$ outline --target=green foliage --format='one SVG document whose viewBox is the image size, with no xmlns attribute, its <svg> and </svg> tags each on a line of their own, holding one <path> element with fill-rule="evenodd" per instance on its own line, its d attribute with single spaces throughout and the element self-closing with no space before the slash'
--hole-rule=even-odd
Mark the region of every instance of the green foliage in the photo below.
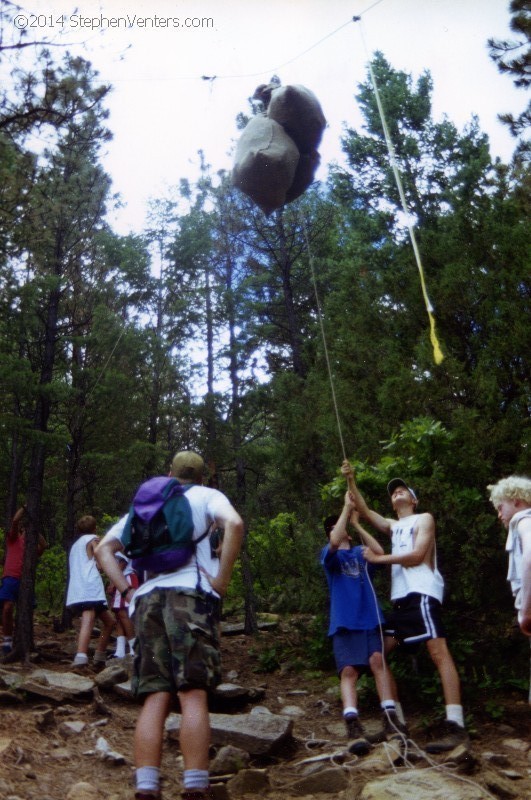
<svg viewBox="0 0 531 800">
<path fill-rule="evenodd" d="M 320 549 L 326 543 L 315 531 L 298 520 L 294 513 L 281 513 L 271 520 L 258 520 L 249 532 L 248 545 L 255 580 L 254 589 L 260 607 L 275 612 L 295 611 L 302 612 L 313 611 L 326 602 L 321 568 L 318 561 Z"/>
<path fill-rule="evenodd" d="M 304 641 L 304 652 L 308 667 L 324 670 L 330 670 L 335 669 L 335 664 L 332 652 L 331 641 L 327 634 L 328 624 L 328 614 L 323 612 L 318 612 L 306 627 Z"/>
<path fill-rule="evenodd" d="M 38 611 L 48 614 L 60 614 L 64 603 L 67 571 L 67 558 L 64 550 L 60 545 L 55 545 L 46 549 L 39 560 L 37 568 L 35 592 Z"/>
<path fill-rule="evenodd" d="M 249 653 L 256 657 L 256 672 L 272 673 L 276 671 L 280 668 L 280 659 L 278 650 L 275 646 L 260 650 L 254 648 L 250 648 Z"/>
<path fill-rule="evenodd" d="M 280 630 L 274 633 L 274 643 L 271 643 L 271 636 L 258 634 L 250 651 L 256 660 L 256 671 L 273 672 L 279 669 L 300 672 L 310 676 L 322 678 L 322 671 L 336 671 L 330 641 L 327 636 L 327 617 L 323 611 L 311 615 L 293 611 L 281 615 Z"/>
</svg>

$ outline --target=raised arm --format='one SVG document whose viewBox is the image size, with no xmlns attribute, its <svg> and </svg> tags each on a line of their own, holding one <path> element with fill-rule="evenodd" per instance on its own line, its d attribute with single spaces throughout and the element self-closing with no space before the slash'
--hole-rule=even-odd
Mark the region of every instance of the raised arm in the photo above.
<svg viewBox="0 0 531 800">
<path fill-rule="evenodd" d="M 39 534 L 37 548 L 37 556 L 40 557 L 48 546 L 47 542 L 42 535 L 43 534 Z"/>
<path fill-rule="evenodd" d="M 349 490 L 353 496 L 357 508 L 361 517 L 367 520 L 377 531 L 391 535 L 391 522 L 393 521 L 386 518 L 369 508 L 365 500 L 361 494 L 355 482 L 353 469 L 348 460 L 344 460 L 341 469 L 342 474 L 346 477 Z"/>
<path fill-rule="evenodd" d="M 20 528 L 24 526 L 23 525 L 24 519 L 23 519 L 26 512 L 26 506 L 21 506 L 16 512 L 13 517 L 10 529 L 8 533 L 6 538 L 11 541 L 17 540 L 20 532 Z"/>
<path fill-rule="evenodd" d="M 329 539 L 330 551 L 337 551 L 343 541 L 347 535 L 347 525 L 355 506 L 351 495 L 349 491 L 347 491 L 344 498 L 344 504 L 340 515 L 337 521 L 331 531 Z"/>
<path fill-rule="evenodd" d="M 378 555 L 383 555 L 385 551 L 378 541 L 368 532 L 363 528 L 359 522 L 359 513 L 355 507 L 354 507 L 351 513 L 349 522 L 357 531 L 364 545 L 369 548 L 374 553 Z"/>
</svg>

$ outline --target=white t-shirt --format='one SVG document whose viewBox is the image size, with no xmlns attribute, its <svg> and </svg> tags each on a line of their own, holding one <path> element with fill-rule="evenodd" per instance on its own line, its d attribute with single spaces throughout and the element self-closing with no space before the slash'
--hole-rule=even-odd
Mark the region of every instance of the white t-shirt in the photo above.
<svg viewBox="0 0 531 800">
<path fill-rule="evenodd" d="M 145 581 L 137 590 L 129 607 L 129 613 L 133 613 L 136 599 L 156 588 L 195 589 L 198 583 L 198 567 L 204 569 L 215 578 L 219 568 L 219 558 L 212 558 L 208 535 L 197 545 L 196 552 L 187 564 L 174 572 L 160 574 Z M 186 490 L 186 497 L 191 505 L 194 528 L 194 539 L 201 537 L 211 525 L 216 518 L 228 516 L 232 511 L 232 505 L 226 496 L 218 490 L 200 485 L 195 485 Z M 121 518 L 107 533 L 121 540 L 127 518 L 127 515 Z M 200 570 L 199 575 L 199 585 L 204 592 L 219 596 L 212 588 L 205 575 Z"/>
<path fill-rule="evenodd" d="M 522 542 L 518 530 L 518 525 L 521 520 L 527 517 L 531 517 L 531 508 L 527 508 L 514 514 L 509 523 L 508 535 L 506 543 L 506 551 L 508 552 L 509 562 L 507 578 L 511 585 L 512 592 L 515 599 L 515 608 L 519 611 L 522 605 L 522 597 L 521 590 L 522 586 L 523 558 Z"/>
</svg>

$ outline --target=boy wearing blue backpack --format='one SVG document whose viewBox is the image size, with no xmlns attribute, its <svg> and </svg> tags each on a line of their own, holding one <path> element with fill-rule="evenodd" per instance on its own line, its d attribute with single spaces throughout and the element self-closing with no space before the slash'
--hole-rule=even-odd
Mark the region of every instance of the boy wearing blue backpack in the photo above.
<svg viewBox="0 0 531 800">
<path fill-rule="evenodd" d="M 160 771 L 164 725 L 174 694 L 178 695 L 181 710 L 180 745 L 184 761 L 182 800 L 210 800 L 213 796 L 208 773 L 210 731 L 207 695 L 221 680 L 219 641 L 219 600 L 226 592 L 243 537 L 243 522 L 227 498 L 220 491 L 202 486 L 204 461 L 196 452 L 182 451 L 174 456 L 169 478 L 155 478 L 140 487 L 129 513 L 110 530 L 98 546 L 95 556 L 119 592 L 129 601 L 135 625 L 136 644 L 133 691 L 145 700 L 135 730 L 136 800 L 160 799 Z M 114 554 L 122 550 L 132 557 L 135 569 L 144 573 L 144 581 L 136 591 L 132 590 L 116 563 Z M 211 547 L 207 533 L 216 526 L 223 530 L 223 545 L 219 558 Z"/>
</svg>

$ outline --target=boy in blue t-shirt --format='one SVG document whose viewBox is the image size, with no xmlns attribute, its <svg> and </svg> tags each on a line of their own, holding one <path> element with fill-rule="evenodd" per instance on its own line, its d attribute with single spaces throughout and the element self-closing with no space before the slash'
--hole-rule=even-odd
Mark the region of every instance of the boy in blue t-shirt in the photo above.
<svg viewBox="0 0 531 800">
<path fill-rule="evenodd" d="M 330 594 L 330 622 L 328 634 L 332 639 L 334 656 L 339 677 L 344 720 L 346 725 L 350 752 L 360 754 L 368 752 L 372 743 L 365 735 L 358 717 L 357 697 L 357 680 L 368 667 L 372 671 L 383 711 L 384 729 L 380 735 L 372 737 L 372 741 L 384 740 L 393 735 L 406 733 L 406 729 L 397 697 L 394 679 L 382 654 L 383 636 L 381 626 L 384 620 L 371 580 L 375 567 L 364 559 L 362 545 L 353 546 L 347 527 L 349 523 L 357 530 L 364 545 L 380 555 L 384 552 L 383 548 L 359 523 L 359 517 L 352 495 L 347 491 L 340 516 L 328 517 L 323 524 L 330 543 L 321 552 L 321 563 L 324 567 Z"/>
</svg>

